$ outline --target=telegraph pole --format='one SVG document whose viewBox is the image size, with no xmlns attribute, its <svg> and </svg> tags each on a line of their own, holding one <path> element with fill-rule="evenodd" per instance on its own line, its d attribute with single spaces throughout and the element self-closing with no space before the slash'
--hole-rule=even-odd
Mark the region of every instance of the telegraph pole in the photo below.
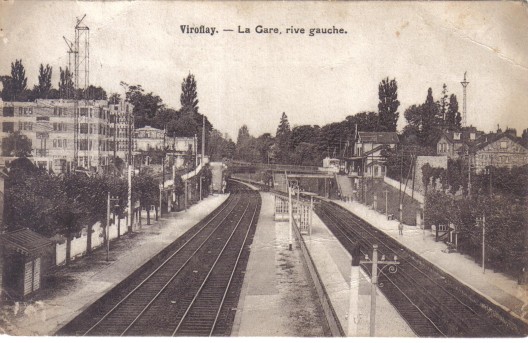
<svg viewBox="0 0 528 343">
<path fill-rule="evenodd" d="M 203 120 L 202 127 L 202 149 L 201 155 L 202 153 L 201 163 L 199 163 L 203 166 L 204 165 L 205 151 L 205 115 L 202 115 Z"/>
<path fill-rule="evenodd" d="M 289 221 L 289 249 L 291 252 L 292 248 L 292 241 L 293 221 L 293 214 L 292 201 L 291 190 L 291 186 L 288 182 L 288 195 L 289 199 L 288 203 Z"/>
<path fill-rule="evenodd" d="M 485 274 L 485 237 L 486 233 L 485 228 L 486 227 L 485 220 L 485 216 L 483 213 L 482 222 L 482 266 L 483 274 Z"/>
<path fill-rule="evenodd" d="M 357 324 L 359 320 L 359 311 L 357 307 L 357 304 L 359 300 L 359 294 L 358 290 L 359 286 L 359 264 L 372 264 L 371 279 L 371 297 L 370 320 L 370 336 L 375 337 L 376 298 L 376 294 L 378 282 L 378 272 L 381 274 L 386 267 L 389 266 L 388 272 L 392 274 L 397 273 L 397 265 L 400 264 L 396 255 L 393 261 L 387 261 L 385 255 L 382 255 L 381 261 L 378 260 L 378 244 L 373 244 L 372 260 L 368 260 L 368 255 L 365 255 L 365 260 L 361 259 L 361 253 L 359 245 L 354 246 L 352 253 L 352 265 L 351 270 L 350 293 L 349 318 L 349 325 L 348 336 L 357 336 Z M 383 266 L 378 271 L 379 265 Z"/>
</svg>

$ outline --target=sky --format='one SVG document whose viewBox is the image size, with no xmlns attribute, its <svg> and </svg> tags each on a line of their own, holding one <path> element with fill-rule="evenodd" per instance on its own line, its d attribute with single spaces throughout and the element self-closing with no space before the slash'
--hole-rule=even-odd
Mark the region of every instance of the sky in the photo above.
<svg viewBox="0 0 528 343">
<path fill-rule="evenodd" d="M 282 112 L 286 112 L 291 125 L 325 125 L 362 111 L 377 111 L 379 81 L 386 77 L 397 79 L 400 105 L 399 130 L 406 124 L 402 114 L 408 106 L 424 102 L 428 88 L 432 87 L 435 99 L 439 98 L 443 83 L 447 84 L 449 93 L 456 93 L 462 112 L 462 80 L 466 70 L 469 83 L 467 90 L 467 122 L 486 132 L 498 128 L 514 127 L 519 135 L 528 124 L 528 6 L 520 2 L 201 2 L 42 1 L 1 1 L 0 6 L 0 75 L 10 74 L 10 62 L 22 58 L 30 86 L 37 83 L 39 63 L 50 64 L 53 68 L 53 84 L 58 84 L 59 68 L 68 65 L 67 48 L 63 36 L 73 41 L 76 18 L 86 14 L 84 22 L 90 29 L 90 83 L 105 88 L 108 93 L 123 92 L 120 81 L 130 84 L 141 84 L 145 90 L 159 95 L 169 107 L 179 108 L 182 79 L 190 72 L 196 76 L 200 112 L 208 116 L 214 127 L 236 139 L 238 129 L 245 123 L 254 137 L 266 132 L 275 133 Z M 346 34 L 329 35 L 287 34 L 285 28 L 329 28 L 343 28 Z M 216 27 L 216 34 L 182 34 L 180 25 Z M 254 28 L 259 25 L 278 28 L 282 34 L 257 34 Z M 251 29 L 251 34 L 238 33 L 238 27 Z"/>
</svg>

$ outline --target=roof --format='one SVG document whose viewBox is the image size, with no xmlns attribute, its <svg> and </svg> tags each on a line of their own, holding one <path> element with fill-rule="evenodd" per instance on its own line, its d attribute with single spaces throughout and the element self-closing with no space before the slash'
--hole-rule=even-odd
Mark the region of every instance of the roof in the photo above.
<svg viewBox="0 0 528 343">
<path fill-rule="evenodd" d="M 480 150 L 486 146 L 495 142 L 505 137 L 525 148 L 527 147 L 522 144 L 522 139 L 518 137 L 512 136 L 512 134 L 508 132 L 504 132 L 502 133 L 492 133 L 481 136 L 480 138 L 472 148 L 473 153 L 479 150 Z"/>
<path fill-rule="evenodd" d="M 28 255 L 38 254 L 41 249 L 53 244 L 53 242 L 47 238 L 26 228 L 6 233 L 0 236 L 0 242 L 5 245 L 10 247 L 23 254 Z"/>
<path fill-rule="evenodd" d="M 396 132 L 358 132 L 359 138 L 362 142 L 369 142 L 383 144 L 395 144 L 399 143 L 399 141 L 398 136 Z"/>
</svg>

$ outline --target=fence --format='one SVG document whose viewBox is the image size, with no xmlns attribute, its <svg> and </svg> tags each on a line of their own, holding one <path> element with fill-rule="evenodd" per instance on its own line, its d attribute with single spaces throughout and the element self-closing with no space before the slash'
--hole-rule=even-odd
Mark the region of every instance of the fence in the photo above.
<svg viewBox="0 0 528 343">
<path fill-rule="evenodd" d="M 71 261 L 83 256 L 86 254 L 87 242 L 87 230 L 83 229 L 80 238 L 73 238 L 71 242 Z M 104 244 L 104 238 L 105 232 L 100 223 L 96 223 L 92 228 L 92 241 L 91 243 L 92 249 L 98 248 Z M 62 243 L 56 243 L 56 265 L 63 265 L 66 261 L 66 240 Z M 110 226 L 109 234 L 110 236 L 110 240 L 118 238 L 118 228 L 116 224 Z M 122 235 L 126 233 L 126 218 L 121 218 L 120 229 Z"/>
</svg>

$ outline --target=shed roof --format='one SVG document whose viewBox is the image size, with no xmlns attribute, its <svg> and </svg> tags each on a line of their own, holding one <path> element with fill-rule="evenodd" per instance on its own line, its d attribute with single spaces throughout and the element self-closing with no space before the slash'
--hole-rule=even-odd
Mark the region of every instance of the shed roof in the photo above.
<svg viewBox="0 0 528 343">
<path fill-rule="evenodd" d="M 26 228 L 6 233 L 0 236 L 0 242 L 5 245 L 14 249 L 18 252 L 28 255 L 31 255 L 39 252 L 39 250 L 43 248 L 53 244 L 53 242 L 47 238 Z"/>
<path fill-rule="evenodd" d="M 394 132 L 358 132 L 359 138 L 362 142 L 370 142 L 382 144 L 395 144 L 399 143 L 398 135 Z"/>
</svg>

